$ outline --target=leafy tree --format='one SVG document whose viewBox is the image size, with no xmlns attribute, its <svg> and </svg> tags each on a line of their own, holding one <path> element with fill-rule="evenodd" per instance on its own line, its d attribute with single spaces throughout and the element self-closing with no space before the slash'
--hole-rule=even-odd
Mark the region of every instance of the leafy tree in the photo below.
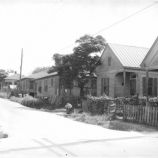
<svg viewBox="0 0 158 158">
<path fill-rule="evenodd" d="M 4 79 L 5 78 L 9 75 L 8 74 L 5 70 L 1 69 L 0 70 L 0 81 L 1 83 Z"/>
<path fill-rule="evenodd" d="M 96 76 L 95 75 L 94 71 L 95 69 L 97 64 L 99 64 L 99 56 L 95 53 L 100 52 L 101 54 L 101 52 L 105 47 L 106 43 L 105 39 L 101 36 L 98 36 L 94 37 L 89 35 L 85 35 L 83 36 L 77 40 L 76 39 L 76 44 L 77 42 L 78 46 L 74 48 L 73 53 L 74 58 L 73 63 L 73 67 L 77 73 L 75 80 L 76 79 L 80 88 L 80 95 L 83 96 L 84 94 L 84 90 L 83 92 L 84 87 L 89 81 L 91 79 Z"/>
<path fill-rule="evenodd" d="M 72 72 L 75 70 L 71 68 L 73 67 L 71 66 L 73 61 L 73 57 L 72 53 L 71 55 L 64 55 L 66 56 L 54 54 L 53 58 L 55 61 L 55 66 L 52 67 L 49 72 L 52 72 L 57 71 L 60 77 L 60 88 L 64 88 L 63 87 L 70 90 L 70 92 L 71 94 L 71 90 L 73 86 L 73 80 L 75 79 L 75 75 L 73 74 L 76 72 Z"/>
<path fill-rule="evenodd" d="M 32 72 L 32 74 L 33 74 L 46 70 L 50 68 L 48 67 L 39 67 L 35 68 Z"/>
<path fill-rule="evenodd" d="M 58 66 L 62 64 L 62 59 L 63 55 L 57 53 L 53 55 L 53 60 L 55 61 L 55 65 Z"/>
<path fill-rule="evenodd" d="M 54 71 L 58 71 L 58 73 L 60 77 L 60 84 L 66 88 L 68 88 L 71 90 L 73 86 L 73 81 L 76 80 L 80 89 L 80 95 L 83 96 L 84 96 L 84 91 L 83 91 L 85 86 L 91 78 L 95 77 L 94 71 L 96 67 L 96 66 L 99 62 L 99 57 L 96 53 L 100 52 L 104 49 L 105 45 L 105 40 L 102 36 L 98 36 L 94 37 L 89 35 L 85 35 L 76 40 L 76 44 L 78 44 L 73 50 L 73 54 L 63 56 L 58 54 L 56 54 L 52 57 L 55 61 L 56 65 L 52 68 Z"/>
</svg>

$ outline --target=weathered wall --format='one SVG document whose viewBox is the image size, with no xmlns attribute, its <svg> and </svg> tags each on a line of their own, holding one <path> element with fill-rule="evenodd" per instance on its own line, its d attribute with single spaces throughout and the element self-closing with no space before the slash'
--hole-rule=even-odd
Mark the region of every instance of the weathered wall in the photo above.
<svg viewBox="0 0 158 158">
<path fill-rule="evenodd" d="M 36 84 L 37 84 L 36 92 L 38 97 L 45 97 L 54 96 L 59 94 L 59 76 L 53 76 L 49 77 L 36 80 L 35 83 Z M 44 87 L 45 87 L 45 85 L 44 81 L 45 83 L 47 79 L 47 87 L 48 85 L 47 92 Z M 53 85 L 51 85 L 51 79 L 53 79 Z M 41 92 L 39 91 L 39 87 L 41 87 Z"/>
<path fill-rule="evenodd" d="M 97 80 L 97 96 L 100 96 L 101 94 L 101 79 L 104 78 L 109 78 L 109 96 L 110 96 L 114 97 L 115 89 L 115 74 L 121 70 L 123 70 L 123 68 L 120 62 L 113 52 L 112 51 L 108 45 L 107 46 L 103 53 L 101 57 L 101 62 L 102 64 L 96 68 Z M 108 62 L 108 57 L 111 57 L 111 64 L 109 67 Z"/>
</svg>

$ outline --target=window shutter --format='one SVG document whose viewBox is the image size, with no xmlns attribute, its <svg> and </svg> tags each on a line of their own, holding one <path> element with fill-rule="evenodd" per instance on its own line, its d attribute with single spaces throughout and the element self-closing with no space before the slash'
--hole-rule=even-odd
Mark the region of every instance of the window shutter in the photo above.
<svg viewBox="0 0 158 158">
<path fill-rule="evenodd" d="M 103 95 L 103 78 L 101 78 L 101 95 Z"/>
<path fill-rule="evenodd" d="M 106 78 L 106 85 L 107 89 L 106 87 L 107 90 L 106 94 L 109 95 L 109 78 Z"/>
<path fill-rule="evenodd" d="M 144 76 L 142 81 L 143 81 L 142 87 L 143 85 L 143 96 L 146 96 L 147 92 L 146 94 L 146 78 Z"/>
<path fill-rule="evenodd" d="M 154 89 L 154 96 L 157 96 L 157 78 L 154 78 L 154 85 L 153 83 Z"/>
</svg>

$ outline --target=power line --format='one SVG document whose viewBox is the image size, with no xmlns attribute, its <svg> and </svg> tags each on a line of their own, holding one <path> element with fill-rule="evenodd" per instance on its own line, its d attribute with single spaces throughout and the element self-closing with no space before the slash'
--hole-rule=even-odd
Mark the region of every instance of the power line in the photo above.
<svg viewBox="0 0 158 158">
<path fill-rule="evenodd" d="M 118 23 L 122 23 L 122 22 L 127 20 L 132 17 L 144 11 L 145 10 L 150 8 L 154 6 L 155 4 L 156 6 L 156 2 L 154 3 L 153 3 L 140 10 L 139 10 L 136 12 L 135 12 L 128 16 L 122 19 L 117 21 L 106 27 L 101 29 L 94 34 L 95 35 L 109 29 L 114 26 L 120 24 Z"/>
<path fill-rule="evenodd" d="M 92 35 L 96 35 L 100 33 L 113 27 L 123 22 L 124 21 L 125 21 L 134 16 L 152 7 L 157 4 L 158 4 L 158 3 L 156 0 L 155 2 L 143 8 L 142 9 L 135 12 L 130 15 L 129 15 L 124 18 L 122 18 L 122 19 L 115 22 L 108 26 L 101 29 Z M 69 48 L 75 44 L 70 44 L 64 47 L 58 51 L 55 52 L 59 52 L 68 48 Z"/>
</svg>

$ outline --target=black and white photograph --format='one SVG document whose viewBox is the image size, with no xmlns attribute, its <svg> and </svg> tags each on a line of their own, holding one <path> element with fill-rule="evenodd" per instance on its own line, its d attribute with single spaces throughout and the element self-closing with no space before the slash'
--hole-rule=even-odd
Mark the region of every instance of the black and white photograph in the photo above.
<svg viewBox="0 0 158 158">
<path fill-rule="evenodd" d="M 158 158 L 158 0 L 0 0 L 0 158 L 38 158 L 71 157 L 136 158 Z"/>
</svg>

